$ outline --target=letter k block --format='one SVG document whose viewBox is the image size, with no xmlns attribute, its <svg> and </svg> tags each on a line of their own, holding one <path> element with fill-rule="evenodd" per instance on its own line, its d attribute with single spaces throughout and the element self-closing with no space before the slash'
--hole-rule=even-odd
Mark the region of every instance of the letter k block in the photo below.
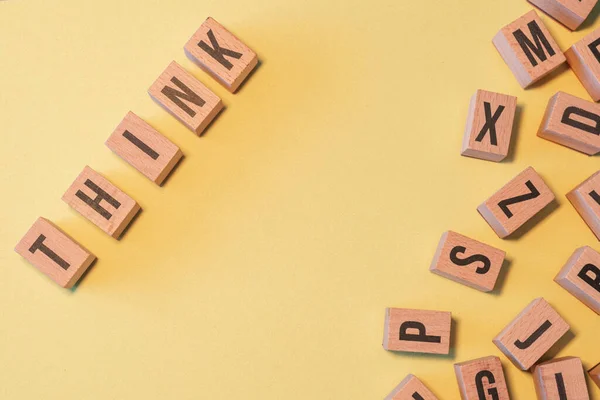
<svg viewBox="0 0 600 400">
<path fill-rule="evenodd" d="M 451 312 L 421 310 L 394 308 L 387 308 L 385 318 L 383 345 L 384 350 L 408 352 L 438 354 L 449 354 L 450 345 L 451 323 Z"/>
</svg>

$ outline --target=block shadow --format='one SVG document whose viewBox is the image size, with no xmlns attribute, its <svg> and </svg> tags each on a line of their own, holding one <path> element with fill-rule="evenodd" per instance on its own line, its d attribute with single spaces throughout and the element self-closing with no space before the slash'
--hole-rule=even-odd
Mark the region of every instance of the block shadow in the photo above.
<svg viewBox="0 0 600 400">
<path fill-rule="evenodd" d="M 512 265 L 512 260 L 508 258 L 505 258 L 502 264 L 494 289 L 491 291 L 489 293 L 495 296 L 500 296 L 505 285 L 507 278 L 509 270 Z"/>
<path fill-rule="evenodd" d="M 517 143 L 518 142 L 517 137 L 521 129 L 522 124 L 523 120 L 523 105 L 518 104 L 516 107 L 511 137 L 509 145 L 509 150 L 507 156 L 501 163 L 512 163 L 515 159 Z"/>
<path fill-rule="evenodd" d="M 505 238 L 505 240 L 515 241 L 520 239 L 536 225 L 541 221 L 546 218 L 551 214 L 559 207 L 559 203 L 555 197 L 548 205 L 515 231 L 514 233 Z"/>
</svg>

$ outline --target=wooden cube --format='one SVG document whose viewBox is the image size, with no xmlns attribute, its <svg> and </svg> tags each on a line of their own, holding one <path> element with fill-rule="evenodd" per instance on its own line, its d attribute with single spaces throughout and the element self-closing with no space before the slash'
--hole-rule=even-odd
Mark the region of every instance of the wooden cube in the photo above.
<svg viewBox="0 0 600 400">
<path fill-rule="evenodd" d="M 493 290 L 505 258 L 505 252 L 483 243 L 451 231 L 443 233 L 429 270 L 434 273 L 484 292 Z"/>
<path fill-rule="evenodd" d="M 92 222 L 112 237 L 118 238 L 126 227 L 140 210 L 140 206 L 130 197 L 97 172 L 87 166 L 84 169 L 65 193 L 62 198 L 66 203 L 83 216 Z"/>
<path fill-rule="evenodd" d="M 485 399 L 506 400 L 510 399 L 502 366 L 500 359 L 494 355 L 465 362 L 454 364 L 454 367 L 462 400 L 476 400 Z"/>
<path fill-rule="evenodd" d="M 589 155 L 597 154 L 600 150 L 600 105 L 595 103 L 584 100 L 563 92 L 558 92 L 550 99 L 537 134 L 538 136 Z"/>
<path fill-rule="evenodd" d="M 105 143 L 112 151 L 155 183 L 161 185 L 164 180 L 169 174 L 183 155 L 180 149 L 174 144 L 159 133 L 142 119 L 132 112 L 129 112 L 115 130 Z"/>
<path fill-rule="evenodd" d="M 562 400 L 566 399 L 573 400 L 588 400 L 590 399 L 582 363 L 580 359 L 576 357 L 564 357 L 539 364 L 533 370 L 533 375 L 536 392 L 538 400 Z"/>
<path fill-rule="evenodd" d="M 587 91 L 594 101 L 600 101 L 600 29 L 595 30 L 573 45 L 565 52 L 565 56 L 569 65 Z"/>
<path fill-rule="evenodd" d="M 569 324 L 541 297 L 533 301 L 507 326 L 493 339 L 493 343 L 512 361 L 514 365 L 523 370 L 529 370 L 570 328 Z"/>
<path fill-rule="evenodd" d="M 40 217 L 15 247 L 15 251 L 46 275 L 64 288 L 71 288 L 79 279 L 96 258 L 96 257 L 50 221 Z"/>
<path fill-rule="evenodd" d="M 588 373 L 595 384 L 600 388 L 600 363 L 598 364 L 590 370 L 589 369 Z"/>
<path fill-rule="evenodd" d="M 493 229 L 499 237 L 503 238 L 508 236 L 513 233 L 555 199 L 554 195 L 537 172 L 532 167 L 528 167 L 478 207 L 477 210 Z"/>
<path fill-rule="evenodd" d="M 448 354 L 450 347 L 451 321 L 451 313 L 449 312 L 422 310 L 395 308 L 386 308 L 384 331 L 383 346 L 384 350 L 421 353 L 442 354 Z"/>
<path fill-rule="evenodd" d="M 600 171 L 598 171 L 582 183 L 576 187 L 566 195 L 567 198 L 571 203 L 582 218 L 599 240 L 600 240 Z"/>
<path fill-rule="evenodd" d="M 535 11 L 532 10 L 510 24 L 502 28 L 493 39 L 493 43 L 521 86 L 525 88 L 547 75 L 565 62 L 566 58 Z"/>
<path fill-rule="evenodd" d="M 595 312 L 600 315 L 600 254 L 588 246 L 577 249 L 554 279 L 557 283 Z"/>
<path fill-rule="evenodd" d="M 409 373 L 402 381 L 384 400 L 438 400 L 436 396 L 415 376 Z"/>
<path fill-rule="evenodd" d="M 181 122 L 187 127 L 199 136 L 224 107 L 220 98 L 212 92 L 174 61 L 173 61 L 158 78 L 150 88 L 148 92 L 152 98 L 168 112 Z"/>
<path fill-rule="evenodd" d="M 588 16 L 597 2 L 597 0 L 527 0 L 531 3 L 571 30 L 576 30 Z"/>
<path fill-rule="evenodd" d="M 517 97 L 482 90 L 478 90 L 471 98 L 461 155 L 497 162 L 502 160 L 508 155 L 517 103 Z"/>
<path fill-rule="evenodd" d="M 183 48 L 187 56 L 231 92 L 235 92 L 241 84 L 256 66 L 258 62 L 257 55 L 251 49 L 225 28 L 212 18 L 209 17 L 194 34 Z"/>
</svg>

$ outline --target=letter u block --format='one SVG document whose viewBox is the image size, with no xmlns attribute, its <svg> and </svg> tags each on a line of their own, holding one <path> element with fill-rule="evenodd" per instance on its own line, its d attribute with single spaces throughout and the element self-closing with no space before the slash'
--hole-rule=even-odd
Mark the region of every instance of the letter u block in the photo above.
<svg viewBox="0 0 600 400">
<path fill-rule="evenodd" d="M 395 308 L 387 308 L 385 318 L 383 345 L 384 350 L 420 353 L 441 354 L 448 354 L 450 347 L 451 321 L 451 313 L 449 312 L 422 310 Z"/>
<path fill-rule="evenodd" d="M 589 34 L 569 48 L 565 53 L 567 61 L 573 71 L 594 101 L 600 101 L 600 29 L 597 29 Z"/>
<path fill-rule="evenodd" d="M 554 359 L 536 366 L 533 370 L 533 375 L 536 392 L 538 400 L 562 400 L 566 399 L 573 400 L 588 400 L 590 399 L 582 363 L 580 359 L 576 357 L 562 357 L 564 358 Z"/>
<path fill-rule="evenodd" d="M 491 356 L 458 363 L 454 365 L 455 372 L 462 400 L 479 400 L 483 399 L 510 400 L 502 365 L 500 359 L 494 356 Z"/>
<path fill-rule="evenodd" d="M 576 250 L 555 278 L 555 281 L 566 290 L 595 312 L 600 315 L 600 254 L 588 246 L 584 246 Z"/>
<path fill-rule="evenodd" d="M 400 383 L 384 400 L 439 400 L 416 376 L 409 374 Z"/>
</svg>

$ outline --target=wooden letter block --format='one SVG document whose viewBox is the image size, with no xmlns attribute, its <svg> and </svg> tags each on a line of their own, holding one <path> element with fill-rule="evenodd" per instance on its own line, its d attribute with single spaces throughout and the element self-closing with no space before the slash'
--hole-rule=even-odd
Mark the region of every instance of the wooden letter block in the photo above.
<svg viewBox="0 0 600 400">
<path fill-rule="evenodd" d="M 595 384 L 600 388 L 600 363 L 598 364 L 590 370 L 589 369 L 588 373 Z"/>
<path fill-rule="evenodd" d="M 508 155 L 517 103 L 517 97 L 482 90 L 478 90 L 471 98 L 461 155 L 493 161 L 501 161 Z"/>
<path fill-rule="evenodd" d="M 557 283 L 595 312 L 600 315 L 600 254 L 588 246 L 577 249 L 569 259 L 566 264 L 555 278 Z"/>
<path fill-rule="evenodd" d="M 443 234 L 429 270 L 434 273 L 484 292 L 493 290 L 505 258 L 505 252 L 480 242 L 454 232 L 448 231 Z"/>
<path fill-rule="evenodd" d="M 504 238 L 511 234 L 533 217 L 556 198 L 544 181 L 532 167 L 528 167 L 477 208 L 479 212 L 497 234 L 499 237 Z"/>
<path fill-rule="evenodd" d="M 520 85 L 525 88 L 548 74 L 565 62 L 566 58 L 535 11 L 532 10 L 515 21 L 501 29 L 493 39 L 493 43 L 504 60 L 515 76 Z"/>
<path fill-rule="evenodd" d="M 82 172 L 65 193 L 62 198 L 71 207 L 111 236 L 115 238 L 119 237 L 123 231 L 140 209 L 140 207 L 137 202 L 115 186 L 101 175 L 89 167 L 87 165 Z"/>
<path fill-rule="evenodd" d="M 71 288 L 79 279 L 96 258 L 96 257 L 48 220 L 40 217 L 33 225 L 17 245 L 15 251 L 62 287 Z"/>
<path fill-rule="evenodd" d="M 597 29 L 583 38 L 568 49 L 565 53 L 566 58 L 569 65 L 594 101 L 600 101 L 600 29 Z"/>
<path fill-rule="evenodd" d="M 209 17 L 200 27 L 185 45 L 184 49 L 187 56 L 231 92 L 234 93 L 258 63 L 258 59 L 255 53 L 235 36 L 216 21 Z"/>
<path fill-rule="evenodd" d="M 533 301 L 501 332 L 493 340 L 494 344 L 519 368 L 523 370 L 529 370 L 570 328 L 569 324 L 541 297 Z"/>
<path fill-rule="evenodd" d="M 597 154 L 600 150 L 600 105 L 576 97 L 562 92 L 557 92 L 550 100 L 537 134 L 538 136 L 584 153 L 590 155 Z"/>
<path fill-rule="evenodd" d="M 200 135 L 204 130 L 223 108 L 222 100 L 213 93 L 179 65 L 173 61 L 158 78 L 149 89 L 150 96 L 169 113 L 198 135 Z"/>
<path fill-rule="evenodd" d="M 566 195 L 568 199 L 595 235 L 600 241 L 600 171 L 598 171 L 585 181 L 579 185 Z"/>
<path fill-rule="evenodd" d="M 436 396 L 415 376 L 410 374 L 383 400 L 438 400 Z"/>
<path fill-rule="evenodd" d="M 129 112 L 112 134 L 106 142 L 107 147 L 155 183 L 160 185 L 171 171 L 183 155 L 179 148 L 159 133 L 142 119 L 132 112 Z"/>
<path fill-rule="evenodd" d="M 539 364 L 533 370 L 533 375 L 536 392 L 538 400 L 562 400 L 566 399 L 573 400 L 588 400 L 590 399 L 582 363 L 580 359 L 576 357 L 564 357 Z"/>
<path fill-rule="evenodd" d="M 597 2 L 597 0 L 527 0 L 531 3 L 536 6 L 559 22 L 561 23 L 571 30 L 576 30 L 588 16 Z"/>
<path fill-rule="evenodd" d="M 384 331 L 383 346 L 384 350 L 421 353 L 442 354 L 448 354 L 450 346 L 451 322 L 451 313 L 449 312 L 393 308 L 387 308 L 386 311 Z"/>
<path fill-rule="evenodd" d="M 494 356 L 490 356 L 456 364 L 454 366 L 462 400 L 478 400 L 483 399 L 510 400 L 503 370 L 501 362 L 499 358 Z"/>
</svg>

